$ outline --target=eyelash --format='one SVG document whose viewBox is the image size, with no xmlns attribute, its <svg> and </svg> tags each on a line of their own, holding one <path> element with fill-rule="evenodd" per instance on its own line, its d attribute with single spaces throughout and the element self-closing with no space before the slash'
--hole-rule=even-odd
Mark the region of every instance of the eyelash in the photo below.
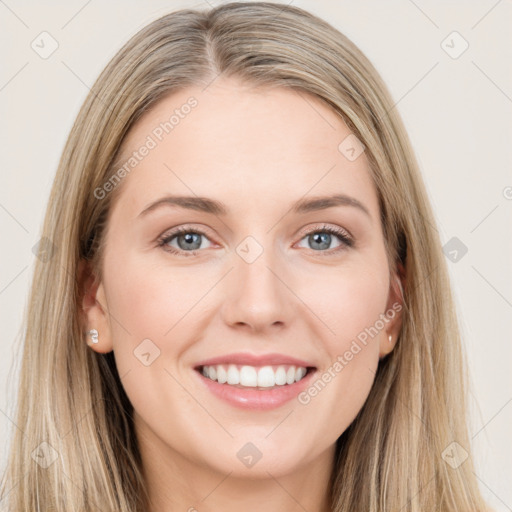
<svg viewBox="0 0 512 512">
<path fill-rule="evenodd" d="M 302 234 L 301 240 L 306 236 L 317 233 L 328 233 L 337 236 L 342 243 L 341 247 L 325 251 L 320 250 L 315 252 L 322 256 L 329 256 L 340 251 L 354 246 L 354 240 L 350 237 L 346 231 L 340 228 L 325 225 L 320 228 L 313 229 Z M 184 234 L 193 233 L 208 237 L 207 233 L 206 233 L 200 229 L 192 229 L 181 226 L 170 233 L 166 234 L 162 237 L 158 239 L 158 246 L 163 248 L 167 252 L 181 256 L 187 257 L 191 256 L 195 256 L 202 250 L 187 251 L 179 250 L 165 245 L 177 236 Z"/>
</svg>

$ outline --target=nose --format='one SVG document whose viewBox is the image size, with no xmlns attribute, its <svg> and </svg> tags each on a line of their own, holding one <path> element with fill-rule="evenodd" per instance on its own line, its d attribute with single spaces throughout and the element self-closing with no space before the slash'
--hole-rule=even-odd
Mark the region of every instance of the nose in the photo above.
<svg viewBox="0 0 512 512">
<path fill-rule="evenodd" d="M 294 309 L 293 302 L 295 297 L 286 284 L 287 279 L 283 270 L 283 265 L 277 265 L 276 259 L 270 255 L 271 251 L 266 249 L 254 262 L 248 262 L 237 254 L 234 254 L 234 269 L 227 277 L 223 307 L 223 315 L 225 323 L 233 327 L 244 327 L 251 331 L 266 334 L 276 329 L 280 329 L 289 324 Z"/>
</svg>

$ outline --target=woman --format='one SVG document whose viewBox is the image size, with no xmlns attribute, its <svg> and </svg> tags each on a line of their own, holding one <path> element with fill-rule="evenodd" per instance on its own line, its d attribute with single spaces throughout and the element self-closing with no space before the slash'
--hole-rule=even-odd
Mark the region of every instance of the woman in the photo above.
<svg viewBox="0 0 512 512">
<path fill-rule="evenodd" d="M 385 87 L 372 65 L 354 44 L 327 23 L 296 7 L 257 2 L 226 4 L 207 12 L 184 10 L 166 15 L 141 30 L 121 49 L 98 78 L 78 116 L 63 153 L 50 198 L 42 236 L 47 255 L 38 262 L 31 293 L 20 386 L 18 417 L 2 493 L 12 510 L 88 511 L 255 510 L 365 511 L 486 510 L 474 476 L 465 416 L 465 369 L 444 260 L 431 209 L 405 130 Z"/>
</svg>

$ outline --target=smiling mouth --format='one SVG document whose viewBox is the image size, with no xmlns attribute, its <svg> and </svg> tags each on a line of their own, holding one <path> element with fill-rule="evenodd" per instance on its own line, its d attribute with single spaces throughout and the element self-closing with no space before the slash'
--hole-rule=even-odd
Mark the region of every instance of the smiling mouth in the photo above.
<svg viewBox="0 0 512 512">
<path fill-rule="evenodd" d="M 224 384 L 228 386 L 243 389 L 256 389 L 265 390 L 286 387 L 300 381 L 307 375 L 315 371 L 317 367 L 306 367 L 294 365 L 274 365 L 256 366 L 233 364 L 217 364 L 215 365 L 205 365 L 196 367 L 195 370 L 205 377 L 220 384 Z"/>
</svg>

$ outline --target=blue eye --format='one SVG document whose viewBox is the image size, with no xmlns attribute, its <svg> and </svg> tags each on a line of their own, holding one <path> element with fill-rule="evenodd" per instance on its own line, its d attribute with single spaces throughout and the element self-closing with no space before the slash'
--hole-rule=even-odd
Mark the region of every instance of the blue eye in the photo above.
<svg viewBox="0 0 512 512">
<path fill-rule="evenodd" d="M 311 249 L 319 254 L 328 256 L 355 245 L 352 238 L 346 231 L 341 228 L 326 226 L 308 231 L 301 240 L 306 240 L 313 246 Z M 201 230 L 188 228 L 182 226 L 167 234 L 158 240 L 158 245 L 169 253 L 187 257 L 197 255 L 200 249 L 203 249 L 201 237 L 208 238 L 206 233 Z M 329 251 L 323 250 L 329 248 L 333 240 L 333 235 L 341 244 L 337 247 Z M 169 244 L 176 239 L 178 247 L 172 246 Z"/>
<path fill-rule="evenodd" d="M 322 255 L 332 255 L 333 251 L 335 253 L 348 247 L 353 247 L 354 243 L 353 240 L 347 232 L 340 228 L 328 226 L 324 226 L 319 229 L 317 228 L 308 232 L 302 240 L 306 239 L 311 244 L 314 251 L 322 253 Z M 339 246 L 330 251 L 326 251 L 322 249 L 328 249 L 333 239 L 333 235 L 341 242 Z"/>
<path fill-rule="evenodd" d="M 200 230 L 195 230 L 179 227 L 171 233 L 159 240 L 159 246 L 164 247 L 164 249 L 171 253 L 189 256 L 197 254 L 197 250 L 201 248 L 201 238 L 202 236 L 206 237 L 206 234 Z M 178 244 L 178 249 L 167 244 L 174 240 L 175 238 Z"/>
</svg>

